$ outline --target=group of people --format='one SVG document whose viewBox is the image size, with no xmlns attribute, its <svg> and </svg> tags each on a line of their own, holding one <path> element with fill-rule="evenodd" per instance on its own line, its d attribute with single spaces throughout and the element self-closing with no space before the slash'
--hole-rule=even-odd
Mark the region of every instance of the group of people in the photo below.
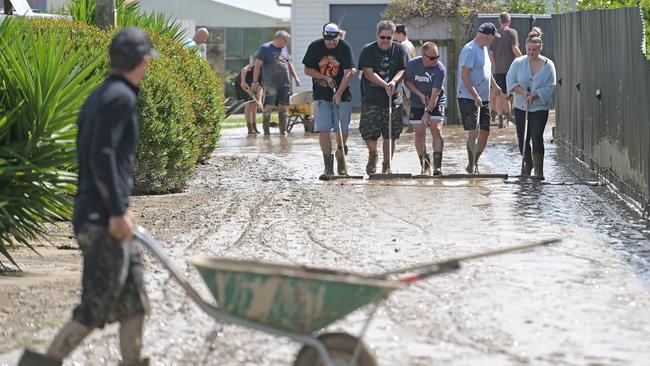
<svg viewBox="0 0 650 366">
<path fill-rule="evenodd" d="M 541 29 L 533 28 L 526 39 L 526 56 L 520 55 L 516 32 L 509 27 L 510 17 L 506 12 L 500 15 L 501 26 L 498 30 L 493 23 L 483 23 L 479 27 L 475 38 L 463 47 L 459 55 L 457 96 L 462 124 L 467 133 L 466 147 L 468 155 L 467 174 L 478 174 L 478 162 L 487 145 L 491 119 L 489 105 L 492 96 L 496 96 L 501 126 L 505 114 L 511 111 L 507 95 L 514 94 L 514 108 L 519 148 L 523 158 L 521 175 L 530 175 L 534 167 L 536 177 L 543 178 L 543 132 L 547 121 L 555 83 L 555 68 L 553 62 L 540 54 L 543 46 Z M 391 160 L 403 127 L 402 111 L 408 106 L 408 120 L 415 133 L 415 147 L 423 175 L 441 175 L 444 143 L 442 130 L 445 118 L 446 97 L 444 85 L 447 67 L 440 61 L 438 46 L 433 42 L 425 42 L 420 48 L 420 56 L 414 57 L 404 27 L 398 28 L 392 21 L 384 20 L 377 24 L 375 41 L 365 45 L 359 54 L 358 67 L 361 73 L 361 111 L 359 131 L 368 150 L 367 175 L 376 174 L 379 157 L 378 139 L 382 138 L 382 173 L 391 174 Z M 323 27 L 322 37 L 309 45 L 302 61 L 307 75 L 312 78 L 316 125 L 325 169 L 320 179 L 327 180 L 334 174 L 334 161 L 336 157 L 338 175 L 347 175 L 345 157 L 348 152 L 347 141 L 351 112 L 350 80 L 355 71 L 350 44 L 339 38 L 339 27 L 331 22 Z M 425 143 L 427 127 L 431 134 L 432 160 Z M 337 146 L 333 155 L 331 137 L 334 133 Z M 493 68 L 493 60 L 498 60 L 498 68 Z M 399 43 L 397 34 L 406 43 Z"/>
<path fill-rule="evenodd" d="M 111 322 L 120 322 L 119 334 L 122 365 L 143 366 L 149 362 L 140 356 L 144 318 L 149 306 L 144 286 L 142 257 L 136 244 L 131 241 L 134 230 L 133 216 L 129 208 L 135 152 L 138 139 L 137 102 L 138 86 L 144 77 L 150 57 L 157 56 L 146 33 L 137 28 L 126 28 L 116 34 L 109 47 L 110 71 L 105 81 L 90 95 L 79 114 L 77 144 L 79 163 L 79 189 L 75 201 L 73 228 L 83 255 L 82 296 L 71 318 L 58 333 L 44 355 L 27 349 L 18 365 L 59 365 L 87 335 Z M 383 138 L 383 174 L 391 171 L 390 161 L 402 129 L 403 84 L 410 94 L 409 122 L 416 133 L 416 148 L 423 172 L 427 174 L 442 174 L 442 156 L 444 144 L 442 129 L 446 101 L 444 83 L 446 71 L 435 43 L 426 41 L 420 48 L 420 56 L 409 59 L 408 50 L 395 40 L 396 26 L 392 21 L 382 21 L 377 24 L 375 41 L 364 46 L 360 53 L 358 67 L 362 74 L 360 132 L 368 150 L 367 174 L 375 174 L 378 157 L 378 139 Z M 491 22 L 479 26 L 477 36 L 462 48 L 459 59 L 458 97 L 463 125 L 467 131 L 468 173 L 476 172 L 476 164 L 486 145 L 490 124 L 489 104 L 491 87 L 496 94 L 514 93 L 514 109 L 520 151 L 523 155 L 522 174 L 530 174 L 534 167 L 536 176 L 543 177 L 543 135 L 555 84 L 555 69 L 552 61 L 540 54 L 543 45 L 541 29 L 533 28 L 526 41 L 526 55 L 515 58 L 505 74 L 505 91 L 494 78 L 488 49 L 494 40 L 503 37 Z M 323 28 L 322 38 L 311 43 L 302 61 L 306 74 L 312 78 L 317 129 L 325 167 L 324 178 L 333 175 L 333 162 L 336 155 L 338 175 L 346 175 L 344 157 L 348 152 L 347 143 L 351 111 L 350 81 L 355 72 L 351 46 L 341 38 L 341 31 L 335 23 L 328 23 Z M 272 41 L 262 46 L 253 65 L 245 70 L 253 75 L 240 81 L 252 93 L 259 93 L 262 73 L 265 87 L 264 132 L 268 133 L 270 110 L 278 105 L 281 132 L 286 132 L 286 108 L 288 104 L 290 74 L 299 82 L 287 51 L 289 33 L 280 30 Z M 432 134 L 433 167 L 424 142 L 427 126 Z M 336 133 L 336 153 L 332 154 L 331 133 Z M 196 32 L 201 37 L 208 37 L 204 32 Z"/>
</svg>

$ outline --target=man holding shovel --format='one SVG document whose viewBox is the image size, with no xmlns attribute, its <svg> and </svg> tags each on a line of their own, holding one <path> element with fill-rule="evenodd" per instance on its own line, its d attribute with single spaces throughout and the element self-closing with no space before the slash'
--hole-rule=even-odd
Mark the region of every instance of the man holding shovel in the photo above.
<svg viewBox="0 0 650 366">
<path fill-rule="evenodd" d="M 487 47 L 496 39 L 502 37 L 496 30 L 494 24 L 487 22 L 479 26 L 477 36 L 463 47 L 460 53 L 458 71 L 458 88 L 457 96 L 464 130 L 468 131 L 467 147 L 468 157 L 467 173 L 472 174 L 478 172 L 477 167 L 478 160 L 485 148 L 489 134 L 490 124 L 490 114 L 488 106 L 490 95 L 490 84 L 495 90 L 496 94 L 500 96 L 501 90 L 492 76 L 492 67 Z"/>
<path fill-rule="evenodd" d="M 296 73 L 287 48 L 290 40 L 290 34 L 283 30 L 276 32 L 273 41 L 263 44 L 260 48 L 256 56 L 253 75 L 252 92 L 257 93 L 260 87 L 261 75 L 264 74 L 264 88 L 265 96 L 264 101 L 263 124 L 264 135 L 270 135 L 270 118 L 274 107 L 278 107 L 279 127 L 281 136 L 286 136 L 288 124 L 287 110 L 289 105 L 291 89 L 290 80 L 290 76 L 294 78 L 297 87 L 300 85 L 300 81 Z"/>
<path fill-rule="evenodd" d="M 79 162 L 78 193 L 75 200 L 73 228 L 83 255 L 82 292 L 80 304 L 74 309 L 72 317 L 57 334 L 45 355 L 26 350 L 18 366 L 47 365 L 61 365 L 63 360 L 96 328 L 103 328 L 107 323 L 120 322 L 119 336 L 122 359 L 120 365 L 139 366 L 147 365 L 148 361 L 140 358 L 144 317 L 148 309 L 148 302 L 144 287 L 142 256 L 138 245 L 132 240 L 134 223 L 128 203 L 132 188 L 132 172 L 138 138 L 137 103 L 138 85 L 144 77 L 149 57 L 156 53 L 151 48 L 150 39 L 144 31 L 136 28 L 127 28 L 120 31 L 113 39 L 109 48 L 110 62 L 109 76 L 89 97 L 79 113 L 77 150 Z"/>
<path fill-rule="evenodd" d="M 390 162 L 403 127 L 402 108 L 402 91 L 401 84 L 408 57 L 400 43 L 392 41 L 397 26 L 391 21 L 384 20 L 377 24 L 375 41 L 364 46 L 359 57 L 359 68 L 363 73 L 361 84 L 362 99 L 360 123 L 360 132 L 369 152 L 369 157 L 366 169 L 367 174 L 375 174 L 378 157 L 377 144 L 378 137 L 383 137 L 383 153 L 382 174 L 391 174 Z"/>
<path fill-rule="evenodd" d="M 332 153 L 332 146 L 331 133 L 334 132 L 336 136 L 336 166 L 338 175 L 348 175 L 344 157 L 347 153 L 348 128 L 352 111 L 350 90 L 349 86 L 352 75 L 352 49 L 349 43 L 339 38 L 339 27 L 333 23 L 327 23 L 323 28 L 323 37 L 311 43 L 308 47 L 302 62 L 305 67 L 305 75 L 312 77 L 314 97 L 314 110 L 316 117 L 316 130 L 319 134 L 319 140 L 325 166 L 325 170 L 319 178 L 323 180 L 329 179 L 334 173 L 334 157 Z"/>
<path fill-rule="evenodd" d="M 414 126 L 416 151 L 421 165 L 421 175 L 431 175 L 431 166 L 430 155 L 426 153 L 426 130 L 428 125 L 432 135 L 432 141 L 434 175 L 441 175 L 442 156 L 444 144 L 442 133 L 444 118 L 445 95 L 443 85 L 445 78 L 445 67 L 439 60 L 438 46 L 432 42 L 425 42 L 421 48 L 421 56 L 410 60 L 407 65 L 405 73 L 405 85 L 410 91 L 411 111 L 410 109 L 409 123 Z"/>
</svg>

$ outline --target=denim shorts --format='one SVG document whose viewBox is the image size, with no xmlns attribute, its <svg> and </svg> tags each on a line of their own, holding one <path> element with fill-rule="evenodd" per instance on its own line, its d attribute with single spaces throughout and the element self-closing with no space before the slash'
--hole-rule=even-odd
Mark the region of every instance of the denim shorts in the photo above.
<svg viewBox="0 0 650 366">
<path fill-rule="evenodd" d="M 315 132 L 339 132 L 339 126 L 338 122 L 340 117 L 341 132 L 346 133 L 348 132 L 351 116 L 351 102 L 343 102 L 337 107 L 333 102 L 322 100 L 314 100 L 315 120 Z"/>
</svg>

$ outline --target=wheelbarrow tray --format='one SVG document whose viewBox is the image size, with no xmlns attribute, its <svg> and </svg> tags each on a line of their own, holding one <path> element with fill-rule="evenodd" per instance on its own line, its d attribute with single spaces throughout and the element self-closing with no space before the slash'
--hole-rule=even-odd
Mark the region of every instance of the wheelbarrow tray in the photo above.
<svg viewBox="0 0 650 366">
<path fill-rule="evenodd" d="M 403 286 L 399 281 L 379 279 L 364 275 L 299 266 L 291 266 L 260 262 L 246 261 L 200 256 L 189 260 L 197 268 L 220 308 L 226 313 L 252 322 L 303 335 L 312 334 L 361 307 L 384 298 L 392 291 Z"/>
</svg>

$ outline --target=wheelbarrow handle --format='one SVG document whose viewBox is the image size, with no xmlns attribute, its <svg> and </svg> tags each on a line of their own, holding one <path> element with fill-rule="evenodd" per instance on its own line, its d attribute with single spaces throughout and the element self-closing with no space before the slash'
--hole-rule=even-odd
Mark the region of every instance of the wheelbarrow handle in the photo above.
<svg viewBox="0 0 650 366">
<path fill-rule="evenodd" d="M 408 283 L 435 275 L 452 271 L 460 268 L 460 262 L 470 260 L 500 255 L 512 252 L 535 248 L 541 246 L 545 246 L 561 242 L 561 239 L 555 238 L 526 244 L 507 247 L 459 257 L 435 262 L 421 264 L 383 273 L 378 276 L 384 278 L 395 275 L 407 273 L 412 273 L 400 279 L 400 281 Z"/>
<path fill-rule="evenodd" d="M 216 307 L 216 306 L 205 300 L 178 270 L 164 253 L 151 234 L 142 227 L 137 224 L 134 229 L 134 237 L 158 259 L 176 281 L 197 304 L 205 311 L 209 313 L 213 311 Z"/>
</svg>

